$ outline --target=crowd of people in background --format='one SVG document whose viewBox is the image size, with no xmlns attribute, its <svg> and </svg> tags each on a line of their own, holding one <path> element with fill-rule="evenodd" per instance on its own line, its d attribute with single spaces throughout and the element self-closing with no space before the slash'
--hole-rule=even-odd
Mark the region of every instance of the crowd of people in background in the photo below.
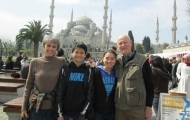
<svg viewBox="0 0 190 120">
<path fill-rule="evenodd" d="M 157 116 L 158 110 L 158 106 L 160 93 L 168 93 L 168 90 L 173 90 L 179 92 L 185 92 L 187 95 L 187 97 L 190 97 L 190 88 L 188 87 L 190 84 L 190 54 L 186 54 L 183 56 L 179 56 L 177 57 L 175 56 L 167 58 L 162 58 L 158 56 L 155 56 L 147 54 L 145 55 L 148 59 L 149 58 L 153 76 L 154 84 L 154 94 L 153 107 L 156 114 Z M 172 84 L 169 84 L 169 80 L 170 82 Z"/>
</svg>

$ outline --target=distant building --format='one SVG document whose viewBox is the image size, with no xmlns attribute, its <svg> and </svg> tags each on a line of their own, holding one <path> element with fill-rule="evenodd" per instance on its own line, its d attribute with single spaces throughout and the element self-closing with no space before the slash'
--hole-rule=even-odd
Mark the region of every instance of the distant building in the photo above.
<svg viewBox="0 0 190 120">
<path fill-rule="evenodd" d="M 71 18 L 71 21 L 67 23 L 67 28 L 65 30 L 61 30 L 56 36 L 57 37 L 60 39 L 60 44 L 62 48 L 72 48 L 72 46 L 78 42 L 82 42 L 86 44 L 87 45 L 91 46 L 90 50 L 91 49 L 101 49 L 100 46 L 102 46 L 102 30 L 96 26 L 96 23 L 95 23 L 89 18 L 85 16 L 83 16 L 73 21 Z"/>
<path fill-rule="evenodd" d="M 190 41 L 184 41 L 186 42 L 176 44 L 172 44 L 167 47 L 167 48 L 163 50 L 163 53 L 168 53 L 181 52 L 189 52 L 190 50 Z"/>
<path fill-rule="evenodd" d="M 108 49 L 111 45 L 115 45 L 111 40 L 112 22 L 112 10 L 110 13 L 110 17 L 108 33 L 107 32 L 108 24 L 107 26 L 107 21 L 108 15 L 107 17 L 108 4 L 108 0 L 105 0 L 104 13 L 103 20 L 103 24 L 102 29 L 99 28 L 93 20 L 86 16 L 83 16 L 75 20 L 73 20 L 73 11 L 72 9 L 71 15 L 71 19 L 67 24 L 67 28 L 63 30 L 56 34 L 56 36 L 60 41 L 60 47 L 64 49 L 66 52 L 66 56 L 69 56 L 71 52 L 72 47 L 78 42 L 82 42 L 86 44 L 89 52 L 93 52 L 91 53 L 92 57 L 94 55 L 95 57 L 100 56 L 97 52 L 103 52 Z M 53 25 L 53 20 L 54 14 L 53 16 L 54 4 L 54 0 L 52 0 L 52 5 L 50 6 L 51 10 L 50 13 L 50 17 L 49 28 L 52 29 Z"/>
<path fill-rule="evenodd" d="M 187 53 L 185 52 L 189 53 L 190 51 L 190 41 L 188 41 L 188 37 L 186 35 L 184 40 L 183 43 L 180 43 L 178 39 L 178 41 L 176 44 L 176 29 L 177 31 L 176 22 L 177 18 L 176 14 L 177 8 L 176 4 L 176 0 L 174 0 L 174 14 L 172 18 L 173 23 L 172 30 L 172 42 L 167 48 L 163 50 L 163 53 Z"/>
</svg>

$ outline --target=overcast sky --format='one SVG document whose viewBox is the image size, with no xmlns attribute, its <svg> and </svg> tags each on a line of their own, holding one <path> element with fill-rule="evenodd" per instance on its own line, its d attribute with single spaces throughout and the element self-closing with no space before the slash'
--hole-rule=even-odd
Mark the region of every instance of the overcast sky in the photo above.
<svg viewBox="0 0 190 120">
<path fill-rule="evenodd" d="M 171 30 L 172 24 L 173 8 L 174 0 L 109 0 L 108 5 L 108 17 L 112 8 L 112 20 L 113 21 L 112 28 L 112 36 L 111 40 L 115 42 L 118 36 L 122 34 L 127 34 L 129 30 L 132 30 L 135 42 L 142 42 L 144 36 L 149 36 L 151 40 L 151 43 L 155 43 L 156 32 L 156 20 L 158 15 L 159 23 L 159 43 L 168 42 L 166 43 L 171 43 L 172 36 L 172 32 Z M 0 0 L 0 38 L 2 39 L 15 41 L 15 36 L 20 32 L 18 31 L 25 26 L 29 22 L 35 20 L 41 20 L 43 25 L 49 24 L 49 19 L 51 0 Z M 53 25 L 54 25 L 53 30 L 54 34 L 58 33 L 61 29 L 65 29 L 68 21 L 70 21 L 72 8 L 73 8 L 73 19 L 74 21 L 78 18 L 85 15 L 90 18 L 96 23 L 98 27 L 102 29 L 103 21 L 104 8 L 105 0 L 55 0 L 54 18 Z M 183 42 L 186 35 L 190 38 L 190 27 L 188 19 L 190 18 L 185 11 L 187 8 L 186 4 L 186 0 L 176 0 L 177 6 L 177 34 L 176 38 L 181 42 Z M 109 22 L 109 16 L 108 18 L 108 24 Z"/>
</svg>

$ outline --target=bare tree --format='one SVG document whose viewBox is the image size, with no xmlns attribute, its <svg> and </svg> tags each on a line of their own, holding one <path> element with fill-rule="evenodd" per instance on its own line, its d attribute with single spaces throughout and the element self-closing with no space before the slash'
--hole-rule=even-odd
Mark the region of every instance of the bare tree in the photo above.
<svg viewBox="0 0 190 120">
<path fill-rule="evenodd" d="M 2 56 L 5 49 L 6 51 L 5 57 L 7 57 L 7 42 L 5 42 L 9 40 L 6 38 L 1 37 L 0 40 L 0 55 Z"/>
<path fill-rule="evenodd" d="M 186 0 L 187 2 L 187 7 L 186 11 L 188 15 L 189 18 L 190 16 L 190 0 Z M 189 20 L 190 22 L 190 19 Z"/>
</svg>

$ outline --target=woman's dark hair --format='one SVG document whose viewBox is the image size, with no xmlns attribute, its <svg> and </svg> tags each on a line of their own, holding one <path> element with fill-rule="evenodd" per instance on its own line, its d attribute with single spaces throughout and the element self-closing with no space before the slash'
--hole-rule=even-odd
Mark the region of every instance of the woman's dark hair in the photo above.
<svg viewBox="0 0 190 120">
<path fill-rule="evenodd" d="M 152 66 L 155 67 L 160 68 L 163 72 L 167 72 L 167 71 L 164 66 L 163 63 L 162 58 L 158 56 L 153 56 L 152 61 Z"/>
<path fill-rule="evenodd" d="M 5 63 L 7 63 L 11 61 L 12 61 L 12 56 L 8 56 L 8 57 Z"/>
<path fill-rule="evenodd" d="M 110 53 L 114 54 L 115 57 L 117 57 L 117 55 L 115 51 L 110 49 L 111 50 L 106 50 L 108 51 L 104 52 L 103 57 L 108 53 Z"/>
<path fill-rule="evenodd" d="M 80 42 L 79 42 L 73 47 L 72 52 L 73 53 L 76 48 L 80 48 L 84 50 L 86 55 L 87 51 L 87 47 L 84 43 Z"/>
</svg>

